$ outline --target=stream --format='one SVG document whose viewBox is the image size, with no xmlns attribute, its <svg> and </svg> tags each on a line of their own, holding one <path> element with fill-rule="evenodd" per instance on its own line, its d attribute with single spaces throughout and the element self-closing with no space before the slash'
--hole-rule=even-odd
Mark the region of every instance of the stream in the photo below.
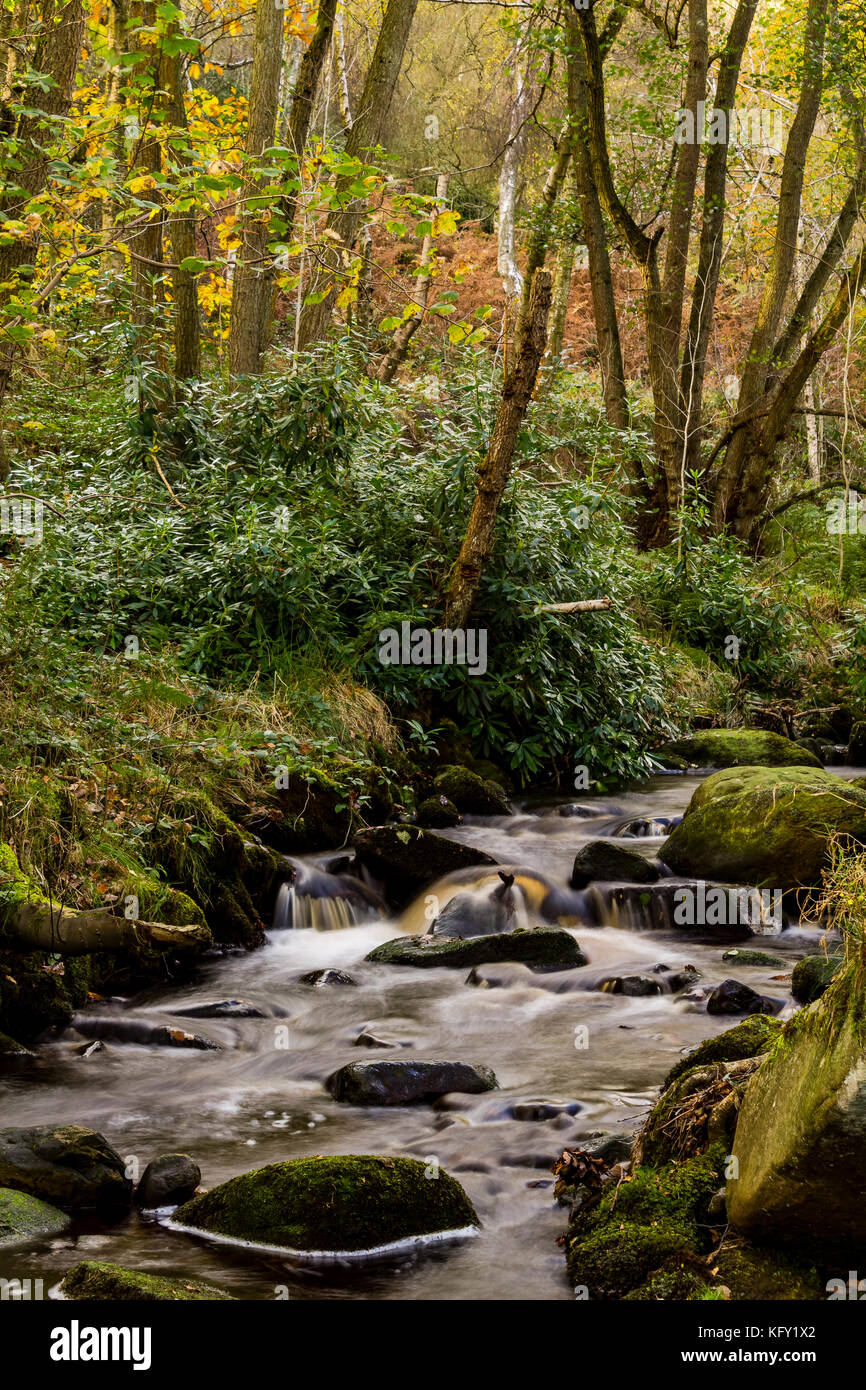
<svg viewBox="0 0 866 1390">
<path fill-rule="evenodd" d="M 630 1138 L 651 1106 L 663 1076 L 684 1052 L 738 1019 L 708 1016 L 704 1004 L 670 994 L 635 999 L 593 989 L 605 974 L 647 974 L 658 964 L 697 967 L 704 987 L 732 976 L 792 1007 L 788 974 L 797 958 L 815 948 L 819 931 L 799 925 L 755 944 L 783 957 L 786 967 L 745 967 L 721 960 L 728 943 L 700 944 L 665 933 L 583 925 L 573 931 L 591 962 L 581 969 L 537 975 L 521 964 L 478 967 L 491 988 L 467 985 L 467 969 L 416 969 L 363 962 L 370 949 L 396 935 L 394 920 L 379 917 L 336 931 L 273 930 L 263 950 L 207 960 L 196 983 L 139 994 L 124 1014 L 195 1031 L 221 1045 L 218 1052 L 114 1044 L 83 1058 L 67 1037 L 41 1047 L 36 1061 L 0 1076 L 1 1125 L 82 1124 L 98 1130 L 139 1171 L 160 1153 L 187 1152 L 199 1163 L 205 1188 L 252 1168 L 295 1156 L 348 1153 L 405 1154 L 437 1162 L 461 1181 L 484 1224 L 475 1238 L 376 1261 L 311 1267 L 172 1231 L 156 1213 L 133 1213 L 107 1226 L 98 1217 L 77 1219 L 71 1234 L 0 1254 L 0 1276 L 43 1279 L 46 1292 L 80 1259 L 105 1259 L 147 1272 L 203 1278 L 244 1299 L 560 1300 L 572 1298 L 557 1237 L 565 1230 L 566 1212 L 554 1203 L 551 1164 L 563 1149 L 602 1133 Z M 408 1057 L 483 1063 L 494 1069 L 501 1089 L 486 1094 L 449 1096 L 437 1104 L 364 1110 L 335 1103 L 322 1088 L 326 1076 L 347 1062 Z M 471 818 L 448 835 L 565 885 L 580 843 L 611 830 L 610 798 L 603 799 L 598 820 L 557 814 L 557 807 L 524 804 L 513 818 Z M 659 776 L 613 798 L 626 817 L 671 817 L 683 813 L 700 776 Z M 173 1010 L 232 997 L 270 1008 L 275 1017 L 225 1020 L 179 1018 Z M 309 987 L 299 977 L 328 966 L 350 973 L 357 987 Z M 364 1025 L 410 1047 L 381 1052 L 354 1046 Z M 664 838 L 643 836 L 618 842 L 654 857 Z M 527 1118 L 538 1101 L 561 1103 L 551 1118 Z M 585 1029 L 586 1046 L 576 1046 L 576 1030 Z"/>
</svg>

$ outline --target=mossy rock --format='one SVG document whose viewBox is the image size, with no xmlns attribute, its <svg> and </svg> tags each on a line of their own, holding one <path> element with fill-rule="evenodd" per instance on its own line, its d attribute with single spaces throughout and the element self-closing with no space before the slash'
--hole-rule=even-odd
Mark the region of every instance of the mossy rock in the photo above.
<svg viewBox="0 0 866 1390">
<path fill-rule="evenodd" d="M 32 1057 L 34 1053 L 23 1045 L 4 1033 L 0 1032 L 0 1057 L 13 1058 L 17 1057 L 21 1058 L 28 1057 Z"/>
<path fill-rule="evenodd" d="M 747 948 L 733 948 L 723 952 L 722 959 L 727 962 L 741 966 L 746 966 L 778 968 L 784 967 L 785 963 L 782 958 L 768 953 Z"/>
<path fill-rule="evenodd" d="M 0 1185 L 37 1196 L 68 1211 L 84 1208 L 129 1207 L 133 1185 L 126 1174 L 124 1161 L 100 1134 L 86 1127 L 74 1125 L 0 1129 Z"/>
<path fill-rule="evenodd" d="M 119 894 L 122 903 L 131 896 L 138 899 L 138 915 L 143 921 L 158 922 L 179 926 L 206 926 L 205 915 L 200 906 L 186 893 L 165 883 L 153 876 L 142 875 L 128 878 L 120 885 Z"/>
<path fill-rule="evenodd" d="M 774 1250 L 769 1250 L 746 1243 L 739 1243 L 723 1248 L 713 1260 L 713 1278 L 728 1288 L 733 1301 L 814 1301 L 826 1299 L 826 1291 L 816 1269 L 807 1263 Z"/>
<path fill-rule="evenodd" d="M 664 1090 L 644 1123 L 633 1148 L 634 1163 L 659 1166 L 671 1161 L 682 1162 L 707 1150 L 711 1145 L 721 1143 L 730 1151 L 737 1120 L 737 1107 L 754 1072 L 761 1062 L 761 1057 L 750 1057 L 733 1062 L 719 1062 L 686 1071 Z"/>
<path fill-rule="evenodd" d="M 588 962 L 575 938 L 566 930 L 537 928 L 533 930 L 518 929 L 514 931 L 466 939 L 450 938 L 441 940 L 403 936 L 385 942 L 369 953 L 365 959 L 375 963 L 411 966 L 422 968 L 443 967 L 465 968 L 481 964 L 504 962 L 522 962 L 538 970 L 555 970 L 576 968 Z"/>
<path fill-rule="evenodd" d="M 509 815 L 510 808 L 503 790 L 497 783 L 485 779 L 465 766 L 451 765 L 439 771 L 434 780 L 434 790 L 439 795 L 443 795 L 454 804 L 461 813 L 486 816 Z"/>
<path fill-rule="evenodd" d="M 735 1026 L 715 1036 L 705 1040 L 676 1063 L 668 1073 L 662 1084 L 662 1093 L 681 1076 L 697 1067 L 704 1067 L 719 1063 L 734 1062 L 765 1054 L 778 1040 L 783 1024 L 776 1018 L 761 1014 L 755 1014 L 747 1017 Z"/>
<path fill-rule="evenodd" d="M 796 767 L 773 769 L 746 767 L 713 773 L 694 793 L 681 823 L 673 831 L 659 855 L 676 873 L 762 887 L 766 885 L 783 889 L 817 885 L 828 859 L 830 839 L 835 834 L 866 845 L 866 793 L 825 770 Z"/>
<path fill-rule="evenodd" d="M 461 817 L 459 812 L 453 802 L 443 795 L 428 797 L 417 806 L 416 821 L 420 827 L 433 829 L 450 828 L 460 823 Z"/>
<path fill-rule="evenodd" d="M 798 962 L 794 967 L 792 974 L 791 990 L 794 1000 L 805 1005 L 812 1003 L 823 995 L 843 965 L 843 959 L 838 956 L 811 955 Z"/>
<path fill-rule="evenodd" d="M 591 1299 L 622 1299 L 661 1269 L 670 1270 L 674 1263 L 697 1269 L 697 1257 L 709 1247 L 707 1209 L 723 1172 L 724 1148 L 720 1145 L 681 1165 L 671 1164 L 659 1169 L 644 1167 L 636 1169 L 629 1183 L 610 1183 L 596 1207 L 578 1210 L 570 1226 L 566 1243 L 568 1271 L 574 1285 L 587 1287 Z"/>
<path fill-rule="evenodd" d="M 195 1279 L 170 1277 L 150 1274 L 103 1261 L 83 1261 L 68 1271 L 60 1285 L 63 1296 L 72 1300 L 144 1301 L 233 1301 L 234 1295 Z"/>
<path fill-rule="evenodd" d="M 683 1259 L 672 1259 L 669 1263 L 658 1270 L 636 1289 L 625 1295 L 623 1301 L 692 1301 L 704 1298 L 709 1285 L 703 1263 L 697 1259 Z"/>
<path fill-rule="evenodd" d="M 659 751 L 664 754 L 684 758 L 691 766 L 721 768 L 744 767 L 764 767 L 773 768 L 794 766 L 821 768 L 822 764 L 817 756 L 779 734 L 757 729 L 706 729 L 665 744 Z"/>
<path fill-rule="evenodd" d="M 25 1192 L 4 1187 L 0 1191 L 0 1247 L 6 1247 L 48 1236 L 55 1236 L 66 1230 L 71 1224 L 69 1216 L 55 1207 Z"/>
<path fill-rule="evenodd" d="M 730 1220 L 738 1230 L 759 1241 L 792 1248 L 813 1258 L 851 1260 L 866 1242 L 866 1210 L 862 1198 L 862 1156 L 866 1146 L 866 993 L 862 970 L 852 963 L 837 976 L 821 998 L 788 1021 L 746 1090 L 732 1148 L 737 1173 L 728 1180 L 727 1203 Z"/>
<path fill-rule="evenodd" d="M 72 957 L 60 961 L 44 952 L 0 951 L 0 1027 L 14 1038 L 29 1044 L 49 1029 L 61 1029 L 67 1027 L 75 1011 L 86 1004 L 89 992 L 96 989 L 98 972 L 114 961 L 113 953 L 101 953 L 103 959 L 99 962 L 94 954 Z"/>
<path fill-rule="evenodd" d="M 429 1168 L 418 1159 L 347 1155 L 297 1159 L 274 1164 L 229 1180 L 178 1209 L 174 1219 L 180 1225 L 258 1245 L 274 1246 L 308 1254 L 368 1251 L 428 1235 L 463 1230 L 480 1222 L 462 1187 L 441 1168 L 434 1179 L 427 1176 Z"/>
</svg>

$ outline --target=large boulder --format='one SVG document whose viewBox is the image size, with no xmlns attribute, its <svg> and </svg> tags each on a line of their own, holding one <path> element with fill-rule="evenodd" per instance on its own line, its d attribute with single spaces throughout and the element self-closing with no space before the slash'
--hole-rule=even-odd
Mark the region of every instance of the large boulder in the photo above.
<svg viewBox="0 0 866 1390">
<path fill-rule="evenodd" d="M 370 962 L 428 968 L 442 966 L 463 968 L 481 964 L 505 962 L 522 962 L 537 971 L 566 970 L 586 965 L 587 959 L 574 937 L 567 930 L 539 928 L 532 930 L 518 929 L 511 932 L 461 939 L 402 936 L 383 943 L 365 957 Z"/>
<path fill-rule="evenodd" d="M 100 1134 L 83 1126 L 44 1126 L 23 1129 L 11 1128 L 0 1130 L 0 1185 L 29 1193 L 67 1210 L 101 1207 L 129 1207 L 133 1184 L 126 1175 L 124 1161 Z"/>
<path fill-rule="evenodd" d="M 595 839 L 587 842 L 578 852 L 574 861 L 571 878 L 571 886 L 576 889 L 583 889 L 592 881 L 623 881 L 631 883 L 655 883 L 659 877 L 658 869 L 647 859 L 636 851 L 618 845 L 607 839 Z"/>
<path fill-rule="evenodd" d="M 70 1218 L 66 1213 L 27 1193 L 7 1188 L 0 1188 L 0 1248 L 32 1241 L 40 1237 L 55 1236 L 66 1230 L 70 1224 Z"/>
<path fill-rule="evenodd" d="M 733 1226 L 754 1237 L 843 1261 L 853 1257 L 866 1243 L 866 1206 L 863 1201 L 863 1155 L 866 1150 L 866 1052 L 864 1048 L 862 967 L 848 966 L 821 999 L 791 1018 L 749 1084 L 741 1107 L 732 1152 L 737 1164 L 731 1166 L 727 1189 L 728 1213 Z"/>
<path fill-rule="evenodd" d="M 406 1060 L 351 1063 L 340 1068 L 327 1079 L 326 1087 L 335 1100 L 349 1104 L 375 1106 L 408 1104 L 453 1092 L 475 1094 L 498 1088 L 498 1082 L 489 1067 L 461 1062 L 430 1062 Z"/>
<path fill-rule="evenodd" d="M 297 1159 L 279 1163 L 233 1178 L 189 1202 L 175 1213 L 176 1223 L 201 1231 L 261 1245 L 281 1247 L 302 1254 L 358 1253 L 441 1233 L 464 1233 L 479 1220 L 462 1187 L 447 1172 L 411 1158 L 348 1155 Z"/>
<path fill-rule="evenodd" d="M 793 998 L 801 1004 L 811 1004 L 823 995 L 843 965 L 843 959 L 838 956 L 810 955 L 801 960 L 794 966 L 791 978 L 791 990 Z"/>
<path fill-rule="evenodd" d="M 495 865 L 496 861 L 486 853 L 416 826 L 404 825 L 389 825 L 370 828 L 359 833 L 355 840 L 355 851 L 360 864 L 376 878 L 384 882 L 393 905 L 403 906 L 425 887 L 439 878 L 454 871 L 480 865 Z"/>
<path fill-rule="evenodd" d="M 833 833 L 866 844 L 866 793 L 825 770 L 797 767 L 767 770 L 756 766 L 713 773 L 694 793 L 682 822 L 676 827 L 660 852 L 660 858 L 678 874 L 717 878 L 728 882 L 786 889 L 819 884 L 827 859 L 829 842 Z"/>
<path fill-rule="evenodd" d="M 778 734 L 758 729 L 710 729 L 697 732 L 664 745 L 660 752 L 685 759 L 691 766 L 720 768 L 743 767 L 772 767 L 803 766 L 819 768 L 823 765 L 817 756 L 790 740 Z"/>
<path fill-rule="evenodd" d="M 502 787 L 496 782 L 484 778 L 464 766 L 452 765 L 444 768 L 438 773 L 434 781 L 436 795 L 443 796 L 454 805 L 459 812 L 485 816 L 510 814 L 510 808 Z"/>
<path fill-rule="evenodd" d="M 61 1292 L 66 1299 L 77 1300 L 146 1301 L 212 1301 L 233 1300 L 233 1295 L 197 1280 L 185 1277 L 173 1278 L 151 1274 L 102 1261 L 83 1261 L 68 1271 L 61 1284 Z"/>
</svg>

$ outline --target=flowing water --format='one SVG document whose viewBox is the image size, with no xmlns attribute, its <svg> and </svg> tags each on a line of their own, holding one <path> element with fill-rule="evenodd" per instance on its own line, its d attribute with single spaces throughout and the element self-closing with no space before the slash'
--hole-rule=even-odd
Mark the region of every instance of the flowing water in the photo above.
<svg viewBox="0 0 866 1390">
<path fill-rule="evenodd" d="M 397 932 L 381 912 L 340 930 L 275 930 L 258 953 L 227 955 L 206 963 L 196 984 L 139 995 L 123 1015 L 196 1031 L 221 1046 L 216 1052 L 110 1043 L 86 1059 L 65 1038 L 40 1049 L 37 1061 L 8 1070 L 0 1080 L 0 1121 L 4 1126 L 73 1123 L 93 1127 L 140 1170 L 161 1152 L 188 1152 L 199 1162 L 207 1188 L 248 1169 L 295 1156 L 348 1153 L 407 1154 L 439 1163 L 463 1183 L 484 1224 L 475 1238 L 380 1261 L 311 1268 L 172 1231 L 155 1214 L 134 1214 L 107 1227 L 95 1219 L 77 1223 L 72 1233 L 20 1251 L 0 1252 L 0 1276 L 43 1279 L 46 1291 L 80 1258 L 108 1259 L 140 1270 L 206 1278 L 244 1299 L 563 1299 L 571 1296 L 557 1239 L 565 1227 L 564 1212 L 554 1202 L 550 1165 L 562 1150 L 600 1133 L 630 1137 L 639 1125 L 665 1073 L 682 1053 L 736 1020 L 708 1016 L 703 1003 L 669 994 L 633 999 L 592 989 L 605 974 L 645 974 L 658 964 L 698 967 L 703 987 L 733 976 L 791 1006 L 787 974 L 795 960 L 814 946 L 818 932 L 800 926 L 758 944 L 785 958 L 785 969 L 737 967 L 721 959 L 726 943 L 700 944 L 667 933 L 581 925 L 574 932 L 591 963 L 577 970 L 537 975 L 521 964 L 479 967 L 488 989 L 466 984 L 467 969 L 417 969 L 365 963 L 365 954 Z M 448 835 L 492 853 L 500 861 L 567 885 L 574 856 L 584 839 L 604 834 L 653 857 L 664 839 L 651 834 L 622 838 L 622 830 L 654 831 L 685 809 L 698 777 L 657 777 L 599 808 L 600 819 L 559 815 L 555 807 L 524 807 L 515 817 L 471 820 Z M 329 1073 L 351 1061 L 407 1057 L 484 1063 L 495 1070 L 501 1090 L 477 1096 L 453 1096 L 438 1104 L 362 1110 L 333 1102 L 322 1086 Z M 234 998 L 253 1002 L 273 1016 L 230 1020 L 184 1019 L 175 1013 L 191 1005 Z M 312 988 L 299 977 L 328 966 L 350 973 L 356 986 Z M 516 1102 L 562 1102 L 552 1119 L 513 1118 Z M 407 1047 L 371 1052 L 354 1044 L 364 1026 Z"/>
</svg>

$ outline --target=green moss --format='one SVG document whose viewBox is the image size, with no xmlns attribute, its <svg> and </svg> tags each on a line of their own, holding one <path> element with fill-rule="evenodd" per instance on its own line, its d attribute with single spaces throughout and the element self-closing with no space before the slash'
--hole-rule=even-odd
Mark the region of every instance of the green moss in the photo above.
<svg viewBox="0 0 866 1390">
<path fill-rule="evenodd" d="M 811 955 L 798 962 L 793 969 L 791 986 L 793 998 L 802 1004 L 810 1004 L 823 995 L 843 965 L 842 959 L 838 956 Z"/>
<path fill-rule="evenodd" d="M 779 1252 L 750 1245 L 723 1248 L 714 1261 L 715 1277 L 730 1290 L 732 1299 L 736 1301 L 790 1300 L 797 1301 L 823 1300 L 827 1296 L 824 1286 L 815 1268 L 802 1261 L 787 1256 Z"/>
<path fill-rule="evenodd" d="M 256 1243 L 303 1251 L 360 1251 L 419 1235 L 452 1230 L 478 1224 L 477 1215 L 459 1184 L 441 1169 L 430 1177 L 423 1163 L 415 1159 L 352 1155 L 289 1160 L 233 1178 L 177 1209 L 174 1218 L 179 1224 Z"/>
<path fill-rule="evenodd" d="M 732 1028 L 714 1037 L 708 1038 L 674 1065 L 665 1078 L 662 1087 L 663 1092 L 682 1075 L 696 1068 L 722 1062 L 732 1062 L 763 1054 L 771 1048 L 779 1036 L 784 1025 L 776 1018 L 763 1015 L 751 1015 Z"/>
<path fill-rule="evenodd" d="M 234 1297 L 224 1291 L 194 1279 L 159 1276 L 131 1270 L 119 1265 L 98 1261 L 83 1261 L 68 1271 L 60 1287 L 65 1297 L 76 1300 L 147 1301 L 203 1301 L 230 1300 Z"/>
<path fill-rule="evenodd" d="M 71 1223 L 68 1215 L 36 1197 L 24 1192 L 9 1188 L 0 1188 L 0 1247 L 9 1246 L 47 1236 L 54 1236 L 67 1229 Z"/>
<path fill-rule="evenodd" d="M 90 991 L 96 988 L 94 967 L 97 956 L 86 955 L 59 960 L 44 952 L 0 952 L 0 1027 L 14 1037 L 29 1044 L 47 1029 L 67 1027 L 74 1011 L 85 1006 Z"/>
<path fill-rule="evenodd" d="M 760 766 L 774 768 L 791 766 L 821 768 L 822 764 L 815 755 L 781 735 L 759 729 L 709 729 L 694 733 L 665 745 L 660 751 L 686 759 L 693 766 L 724 768 L 747 766 L 754 767 Z"/>
<path fill-rule="evenodd" d="M 674 1258 L 667 1266 L 657 1270 L 644 1283 L 624 1296 L 624 1301 L 690 1301 L 704 1299 L 709 1288 L 704 1267 L 697 1259 L 691 1260 Z"/>
<path fill-rule="evenodd" d="M 181 926 L 202 926 L 206 925 L 204 913 L 188 894 L 170 886 L 154 876 L 141 875 L 129 878 L 121 885 L 119 895 L 122 901 L 131 896 L 138 897 L 139 917 L 143 920 Z"/>
<path fill-rule="evenodd" d="M 467 767 L 452 765 L 444 768 L 435 776 L 434 789 L 437 795 L 443 795 L 455 805 L 458 811 L 478 815 L 504 815 L 508 813 L 507 798 L 498 783 L 486 780 Z"/>
<path fill-rule="evenodd" d="M 833 834 L 866 844 L 866 794 L 843 779 L 822 770 L 803 767 L 776 768 L 746 767 L 713 773 L 696 789 L 682 822 L 674 829 L 659 856 L 678 873 L 731 882 L 784 889 L 818 884 L 828 859 L 829 845 Z"/>
<path fill-rule="evenodd" d="M 619 1185 L 611 1183 L 598 1205 L 587 1211 L 578 1210 L 570 1228 L 567 1249 L 568 1271 L 575 1285 L 586 1285 L 591 1298 L 620 1299 L 643 1284 L 662 1267 L 670 1271 L 673 1261 L 690 1269 L 708 1244 L 707 1208 L 713 1193 L 717 1190 L 723 1169 L 724 1147 L 716 1144 L 705 1153 L 680 1165 L 670 1164 L 658 1169 L 647 1166 L 637 1168 L 630 1181 Z"/>
<path fill-rule="evenodd" d="M 370 962 L 427 968 L 436 967 L 471 967 L 479 964 L 499 962 L 524 962 L 531 967 L 569 969 L 585 965 L 587 960 L 576 940 L 564 929 L 540 929 L 520 930 L 465 939 L 460 938 L 425 941 L 409 936 L 399 937 L 381 944 L 368 954 L 366 958 Z"/>
</svg>

